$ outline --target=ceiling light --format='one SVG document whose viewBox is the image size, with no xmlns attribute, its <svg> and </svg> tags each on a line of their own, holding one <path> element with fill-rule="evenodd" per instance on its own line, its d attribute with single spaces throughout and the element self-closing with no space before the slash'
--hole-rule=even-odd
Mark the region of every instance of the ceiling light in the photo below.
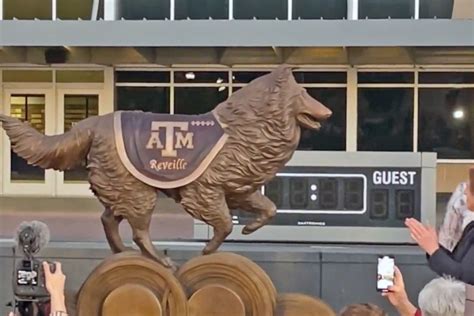
<svg viewBox="0 0 474 316">
<path fill-rule="evenodd" d="M 188 72 L 185 74 L 185 78 L 188 80 L 194 80 L 195 78 L 195 73 L 193 72 Z"/>
<path fill-rule="evenodd" d="M 462 109 L 458 109 L 453 112 L 453 117 L 454 119 L 458 119 L 459 120 L 464 118 L 464 111 Z"/>
<path fill-rule="evenodd" d="M 218 78 L 216 81 L 216 83 L 218 83 L 219 84 L 223 82 L 223 79 L 222 78 Z"/>
</svg>

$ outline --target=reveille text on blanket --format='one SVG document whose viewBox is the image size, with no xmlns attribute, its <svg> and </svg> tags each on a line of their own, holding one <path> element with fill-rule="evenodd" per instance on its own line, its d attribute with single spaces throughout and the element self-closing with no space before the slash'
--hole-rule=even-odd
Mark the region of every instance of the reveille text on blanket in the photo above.
<svg viewBox="0 0 474 316">
<path fill-rule="evenodd" d="M 151 186 L 163 189 L 169 189 L 183 186 L 193 181 L 202 174 L 225 144 L 227 136 L 212 112 L 201 115 L 174 115 L 149 113 L 138 111 L 119 111 L 114 113 L 114 127 L 116 147 L 122 162 L 130 173 L 138 179 Z"/>
</svg>

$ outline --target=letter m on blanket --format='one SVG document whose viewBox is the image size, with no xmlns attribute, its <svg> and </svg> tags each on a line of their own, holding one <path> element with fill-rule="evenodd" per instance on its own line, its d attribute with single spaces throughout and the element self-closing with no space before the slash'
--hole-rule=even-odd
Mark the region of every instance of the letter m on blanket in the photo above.
<svg viewBox="0 0 474 316">
<path fill-rule="evenodd" d="M 146 148 L 151 149 L 155 148 L 162 149 L 161 153 L 162 157 L 177 157 L 177 153 L 176 149 L 186 148 L 187 149 L 194 149 L 193 142 L 194 133 L 188 132 L 189 122 L 171 122 L 153 121 L 151 124 L 151 129 L 152 131 L 148 142 Z M 160 133 L 162 129 L 165 134 L 165 144 L 164 147 L 160 140 Z"/>
</svg>

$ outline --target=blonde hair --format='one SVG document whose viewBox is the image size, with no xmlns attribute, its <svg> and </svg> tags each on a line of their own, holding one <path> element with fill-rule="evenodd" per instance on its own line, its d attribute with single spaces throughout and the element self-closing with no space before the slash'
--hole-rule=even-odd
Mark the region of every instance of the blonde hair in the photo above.
<svg viewBox="0 0 474 316">
<path fill-rule="evenodd" d="M 388 316 L 388 315 L 384 310 L 377 306 L 376 305 L 367 303 L 368 304 L 354 304 L 346 306 L 340 313 L 340 316 Z"/>
</svg>

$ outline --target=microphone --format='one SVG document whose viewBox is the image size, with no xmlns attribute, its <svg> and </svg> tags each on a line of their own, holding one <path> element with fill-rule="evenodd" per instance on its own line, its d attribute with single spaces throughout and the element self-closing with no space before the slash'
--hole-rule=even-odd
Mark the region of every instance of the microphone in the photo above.
<svg viewBox="0 0 474 316">
<path fill-rule="evenodd" d="M 45 223 L 38 221 L 32 221 L 30 222 L 22 222 L 17 228 L 15 238 L 14 257 L 13 286 L 13 290 L 16 302 L 34 302 L 40 299 L 50 297 L 45 285 L 45 273 L 41 261 L 34 257 L 48 244 L 50 237 L 49 229 Z M 21 259 L 17 261 L 15 251 L 21 252 Z M 50 270 L 52 270 L 51 266 L 55 264 L 50 264 Z"/>
<path fill-rule="evenodd" d="M 18 226 L 15 237 L 15 244 L 19 252 L 20 252 L 26 257 L 30 259 L 35 255 L 39 253 L 49 243 L 50 237 L 50 232 L 48 227 L 45 223 L 38 221 L 32 221 L 30 222 L 23 222 Z"/>
</svg>

